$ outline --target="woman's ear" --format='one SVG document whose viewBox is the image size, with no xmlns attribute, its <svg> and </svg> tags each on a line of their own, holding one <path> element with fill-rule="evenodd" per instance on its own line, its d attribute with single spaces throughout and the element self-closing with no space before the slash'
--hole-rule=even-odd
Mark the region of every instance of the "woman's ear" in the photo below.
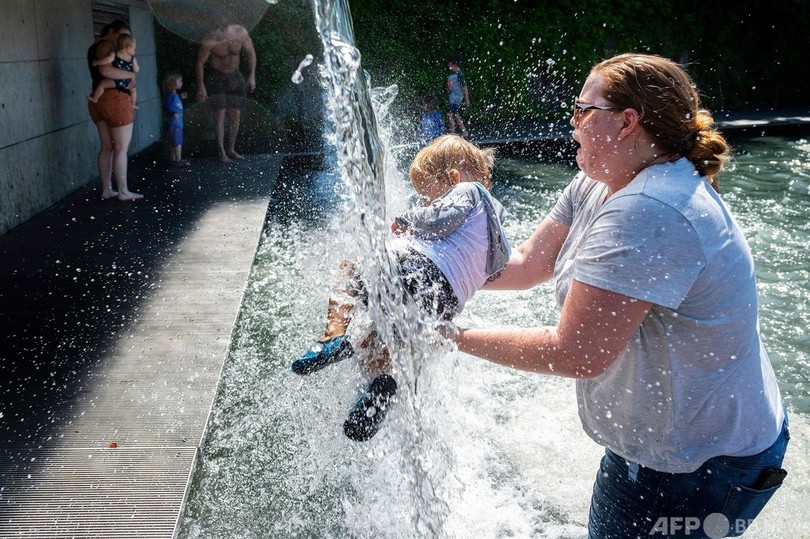
<svg viewBox="0 0 810 539">
<path fill-rule="evenodd" d="M 455 185 L 461 182 L 462 177 L 461 173 L 458 169 L 452 168 L 448 171 L 448 179 L 451 186 Z"/>
<path fill-rule="evenodd" d="M 622 126 L 617 138 L 622 139 L 635 133 L 640 126 L 640 116 L 637 110 L 629 108 L 621 112 Z"/>
</svg>

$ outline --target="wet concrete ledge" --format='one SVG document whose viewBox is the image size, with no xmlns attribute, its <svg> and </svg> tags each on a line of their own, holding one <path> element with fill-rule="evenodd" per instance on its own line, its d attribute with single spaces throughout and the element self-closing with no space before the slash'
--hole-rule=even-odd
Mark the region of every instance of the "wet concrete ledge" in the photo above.
<svg viewBox="0 0 810 539">
<path fill-rule="evenodd" d="M 739 112 L 720 112 L 715 114 L 716 128 L 727 136 L 755 136 L 779 133 L 810 128 L 810 108 L 804 109 L 763 110 Z M 471 136 L 479 145 L 506 145 L 511 143 L 564 141 L 571 138 L 572 128 L 566 120 L 561 122 L 517 122 L 497 124 L 471 128 Z"/>
<path fill-rule="evenodd" d="M 188 169 L 170 168 L 145 156 L 132 159 L 129 184 L 148 198 L 139 202 L 100 201 L 96 185 L 88 186 L 0 238 L 0 325 L 3 337 L 0 347 L 0 537 L 173 537 L 229 347 L 232 332 L 262 230 L 271 196 L 284 160 L 283 155 L 255 155 L 230 164 L 198 159 Z"/>
</svg>

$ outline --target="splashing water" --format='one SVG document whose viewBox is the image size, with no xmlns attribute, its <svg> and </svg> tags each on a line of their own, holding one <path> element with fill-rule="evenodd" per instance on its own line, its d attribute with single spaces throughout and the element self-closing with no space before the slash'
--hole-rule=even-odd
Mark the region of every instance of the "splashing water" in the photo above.
<svg viewBox="0 0 810 539">
<path fill-rule="evenodd" d="M 333 200 L 336 179 L 326 174 L 311 188 L 319 198 L 310 218 L 284 224 L 273 219 L 268 223 L 250 281 L 186 514 L 182 537 L 220 538 L 245 537 L 530 537 L 585 539 L 590 490 L 602 451 L 581 430 L 571 381 L 513 371 L 456 353 L 442 355 L 419 377 L 422 418 L 433 440 L 452 448 L 449 454 L 408 444 L 410 418 L 404 405 L 395 408 L 380 433 L 365 445 L 348 441 L 339 428 L 355 395 L 359 372 L 351 362 L 343 362 L 304 379 L 289 373 L 289 363 L 322 328 L 330 272 L 356 240 L 344 231 L 344 200 Z M 810 537 L 810 430 L 808 426 L 810 374 L 808 336 L 810 281 L 803 254 L 810 235 L 805 229 L 809 200 L 810 152 L 796 151 L 792 145 L 760 142 L 739 158 L 721 186 L 750 242 L 757 262 L 764 336 L 791 416 L 792 439 L 785 466 L 791 475 L 745 536 L 754 539 L 778 537 Z M 511 212 L 506 225 L 509 238 L 528 238 L 572 177 L 576 169 L 525 158 L 501 157 L 495 169 L 495 194 Z M 477 294 L 459 319 L 461 326 L 528 326 L 554 323 L 559 315 L 548 285 L 533 290 Z M 421 506 L 412 478 L 415 472 L 404 464 L 403 452 L 413 450 L 445 474 L 433 484 L 445 501 L 441 533 L 416 532 L 414 517 Z M 405 179 L 385 161 L 387 208 L 406 200 Z"/>
<path fill-rule="evenodd" d="M 447 516 L 446 498 L 440 489 L 447 483 L 439 479 L 446 473 L 449 453 L 432 431 L 422 412 L 421 394 L 417 394 L 417 384 L 424 365 L 434 356 L 438 347 L 435 337 L 430 338 L 427 324 L 414 304 L 403 294 L 396 271 L 385 245 L 388 228 L 385 211 L 384 151 L 379 139 L 372 101 L 360 63 L 360 53 L 355 46 L 348 4 L 345 0 L 315 2 L 316 25 L 324 46 L 324 61 L 330 82 L 330 102 L 335 130 L 336 151 L 343 181 L 348 189 L 359 220 L 352 229 L 357 237 L 357 251 L 364 254 L 359 260 L 360 273 L 369 293 L 369 313 L 371 321 L 382 341 L 388 343 L 402 395 L 399 399 L 405 412 L 404 427 L 397 432 L 400 438 L 402 469 L 410 485 L 399 501 L 410 500 L 412 528 L 422 535 L 439 536 Z M 380 111 L 383 115 L 396 95 L 396 86 L 372 93 Z"/>
<path fill-rule="evenodd" d="M 303 80 L 302 70 L 311 65 L 313 61 L 313 57 L 311 54 L 307 54 L 301 62 L 300 62 L 298 67 L 291 77 L 292 82 L 296 84 L 300 84 Z"/>
<path fill-rule="evenodd" d="M 370 88 L 352 34 L 346 2 L 319 2 L 316 7 L 317 25 L 324 44 L 324 70 L 332 118 L 326 137 L 332 143 L 334 167 L 316 177 L 310 189 L 318 199 L 308 218 L 286 223 L 270 218 L 259 250 L 184 519 L 180 537 L 524 537 L 585 538 L 590 490 L 602 450 L 585 436 L 579 425 L 571 381 L 516 372 L 437 348 L 415 310 L 403 304 L 386 248 L 387 217 L 406 207 L 411 191 L 404 176 L 384 153 L 388 134 L 384 120 L 397 88 Z M 810 376 L 806 331 L 810 286 L 803 260 L 808 189 L 808 150 L 792 152 L 784 165 L 769 170 L 775 151 L 763 147 L 756 158 L 740 156 L 723 191 L 751 242 L 758 265 L 765 337 L 791 412 L 793 437 L 788 454 L 789 479 L 747 535 L 754 537 L 810 537 L 810 520 L 806 506 L 810 455 L 807 389 Z M 340 426 L 364 378 L 349 360 L 302 379 L 289 372 L 289 364 L 322 329 L 330 274 L 350 252 L 361 252 L 360 271 L 369 286 L 370 318 L 393 348 L 401 397 L 378 436 L 362 445 L 345 439 Z M 518 241 L 529 236 L 576 171 L 569 167 L 516 158 L 503 158 L 495 169 L 496 194 L 510 211 L 507 234 Z M 526 326 L 553 323 L 558 315 L 547 286 L 535 290 L 478 294 L 458 320 L 461 326 L 513 325 Z M 764 265 L 762 259 L 767 252 L 778 254 Z"/>
</svg>

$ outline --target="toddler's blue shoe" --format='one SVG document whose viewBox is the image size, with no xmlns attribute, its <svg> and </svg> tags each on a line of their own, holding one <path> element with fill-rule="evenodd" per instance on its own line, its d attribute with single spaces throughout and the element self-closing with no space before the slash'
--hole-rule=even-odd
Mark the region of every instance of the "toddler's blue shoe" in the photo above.
<svg viewBox="0 0 810 539">
<path fill-rule="evenodd" d="M 309 374 L 318 371 L 331 364 L 335 363 L 353 355 L 353 350 L 351 345 L 345 335 L 340 335 L 324 342 L 318 342 L 314 345 L 302 356 L 294 361 L 291 366 L 291 370 L 295 373 L 301 375 Z"/>
<path fill-rule="evenodd" d="M 344 425 L 344 432 L 347 437 L 355 441 L 366 441 L 373 437 L 378 431 L 387 414 L 390 407 L 390 399 L 396 394 L 397 384 L 393 377 L 387 374 L 381 374 L 371 382 L 350 411 Z"/>
</svg>

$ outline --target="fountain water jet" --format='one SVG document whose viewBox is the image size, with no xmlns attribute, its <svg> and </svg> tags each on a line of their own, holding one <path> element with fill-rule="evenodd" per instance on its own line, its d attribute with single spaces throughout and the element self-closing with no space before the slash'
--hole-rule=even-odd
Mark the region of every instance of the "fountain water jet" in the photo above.
<svg viewBox="0 0 810 539">
<path fill-rule="evenodd" d="M 430 330 L 419 310 L 403 293 L 395 267 L 385 245 L 389 222 L 386 218 L 384 149 L 379 139 L 372 95 L 382 116 L 396 93 L 395 87 L 370 92 L 361 66 L 359 50 L 355 46 L 350 14 L 347 0 L 314 0 L 316 25 L 324 47 L 324 60 L 329 86 L 330 106 L 335 133 L 335 146 L 341 176 L 350 193 L 359 221 L 352 229 L 357 237 L 357 250 L 365 255 L 357 260 L 361 275 L 369 293 L 369 312 L 372 322 L 382 341 L 388 343 L 400 387 L 407 390 L 400 400 L 405 406 L 407 428 L 399 432 L 402 436 L 402 464 L 404 473 L 409 474 L 413 489 L 413 527 L 421 534 L 440 537 L 448 508 L 440 484 L 440 478 L 446 471 L 443 466 L 436 467 L 426 447 L 436 448 L 442 446 L 422 428 L 426 423 L 417 389 L 423 366 L 436 351 L 436 340 L 430 338 Z M 449 451 L 439 451 L 445 456 L 438 461 L 449 459 Z"/>
</svg>

